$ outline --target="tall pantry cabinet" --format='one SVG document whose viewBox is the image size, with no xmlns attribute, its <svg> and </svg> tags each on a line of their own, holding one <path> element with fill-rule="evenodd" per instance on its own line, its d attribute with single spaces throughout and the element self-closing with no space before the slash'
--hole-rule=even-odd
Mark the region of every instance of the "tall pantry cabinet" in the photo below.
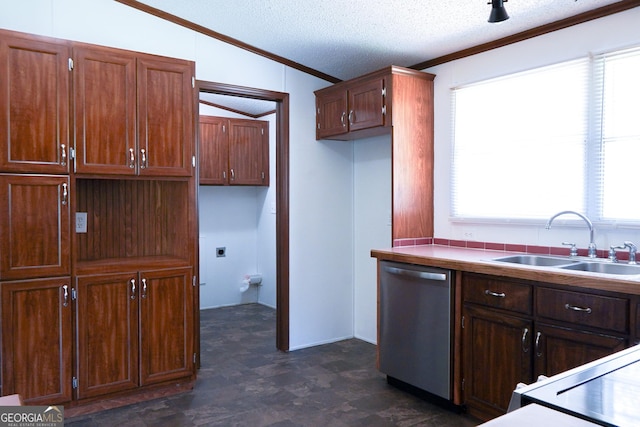
<svg viewBox="0 0 640 427">
<path fill-rule="evenodd" d="M 194 121 L 194 62 L 0 30 L 0 177 L 0 270 L 2 394 L 20 393 L 26 404 L 63 404 L 71 406 L 148 389 L 192 382 L 195 378 L 197 287 L 197 230 Z"/>
</svg>

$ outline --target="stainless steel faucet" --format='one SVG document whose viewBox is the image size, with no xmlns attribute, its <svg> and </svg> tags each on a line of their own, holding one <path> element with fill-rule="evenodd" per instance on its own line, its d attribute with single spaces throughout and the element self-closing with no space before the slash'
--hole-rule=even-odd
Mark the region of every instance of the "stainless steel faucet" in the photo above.
<svg viewBox="0 0 640 427">
<path fill-rule="evenodd" d="M 628 248 L 629 250 L 629 259 L 628 263 L 631 264 L 637 264 L 636 259 L 637 246 L 632 242 L 630 241 L 625 241 L 623 244 L 623 248 Z"/>
<path fill-rule="evenodd" d="M 554 215 L 550 218 L 546 224 L 545 229 L 551 229 L 551 224 L 556 217 L 566 214 L 572 214 L 576 215 L 585 221 L 589 229 L 590 234 L 589 238 L 588 253 L 589 258 L 596 258 L 597 256 L 596 245 L 594 241 L 594 230 L 592 222 L 588 218 L 582 214 L 575 211 L 568 210 L 566 211 L 562 211 Z M 634 256 L 635 259 L 635 253 Z"/>
</svg>

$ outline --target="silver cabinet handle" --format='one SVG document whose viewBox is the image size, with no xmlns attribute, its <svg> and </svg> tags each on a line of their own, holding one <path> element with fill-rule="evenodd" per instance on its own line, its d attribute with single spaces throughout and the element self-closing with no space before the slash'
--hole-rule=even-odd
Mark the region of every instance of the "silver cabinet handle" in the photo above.
<svg viewBox="0 0 640 427">
<path fill-rule="evenodd" d="M 135 279 L 130 279 L 131 289 L 131 297 L 130 297 L 133 301 L 136 297 L 135 295 L 136 293 L 136 284 Z"/>
<path fill-rule="evenodd" d="M 231 179 L 232 181 L 235 180 L 235 173 L 233 167 L 231 170 L 230 168 Z"/>
<path fill-rule="evenodd" d="M 505 292 L 497 293 L 487 289 L 484 291 L 485 295 L 491 296 L 499 298 L 505 298 L 506 296 Z"/>
<path fill-rule="evenodd" d="M 141 298 L 146 298 L 147 294 L 147 282 L 145 278 L 143 278 L 142 280 L 141 278 L 142 286 L 142 291 Z"/>
<path fill-rule="evenodd" d="M 401 275 L 428 280 L 447 281 L 447 275 L 443 273 L 434 273 L 422 271 L 410 270 L 393 267 L 385 266 L 384 270 L 392 274 Z"/>
<path fill-rule="evenodd" d="M 341 117 L 341 123 L 344 128 L 346 125 L 345 121 L 346 113 L 347 112 L 342 112 Z"/>
<path fill-rule="evenodd" d="M 350 126 L 351 125 L 354 123 L 355 113 L 353 110 L 350 110 L 348 118 Z"/>
<path fill-rule="evenodd" d="M 580 307 L 572 305 L 568 304 L 565 304 L 565 309 L 579 312 L 583 312 L 589 314 L 593 311 L 592 310 L 590 307 Z"/>
<path fill-rule="evenodd" d="M 66 166 L 67 164 L 67 155 L 66 148 L 65 144 L 61 144 L 61 166 Z"/>
<path fill-rule="evenodd" d="M 68 185 L 67 183 L 63 183 L 62 186 L 62 195 L 61 204 L 63 205 L 67 205 L 68 201 Z"/>
<path fill-rule="evenodd" d="M 524 328 L 522 338 L 522 349 L 524 353 L 527 353 L 529 351 L 529 347 L 527 343 L 527 339 L 528 333 L 529 332 L 528 328 Z"/>
<path fill-rule="evenodd" d="M 133 148 L 130 148 L 129 151 L 129 168 L 135 168 L 135 152 Z"/>
<path fill-rule="evenodd" d="M 223 171 L 222 174 L 223 179 L 226 180 L 227 176 L 226 175 L 226 171 Z"/>
<path fill-rule="evenodd" d="M 147 168 L 147 157 L 146 150 L 144 149 L 140 149 L 141 157 L 141 159 L 140 168 L 143 169 Z"/>
<path fill-rule="evenodd" d="M 542 355 L 542 353 L 540 351 L 540 339 L 542 335 L 541 332 L 537 332 L 536 335 L 535 343 L 536 357 L 541 357 Z"/>
<path fill-rule="evenodd" d="M 63 296 L 63 306 L 66 307 L 69 305 L 69 293 L 67 284 L 62 286 Z"/>
</svg>

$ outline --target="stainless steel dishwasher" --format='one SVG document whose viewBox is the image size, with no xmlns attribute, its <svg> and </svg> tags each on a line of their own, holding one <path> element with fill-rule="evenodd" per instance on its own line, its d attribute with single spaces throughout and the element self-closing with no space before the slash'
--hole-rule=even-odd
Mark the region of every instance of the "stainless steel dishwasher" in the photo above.
<svg viewBox="0 0 640 427">
<path fill-rule="evenodd" d="M 451 271 L 409 264 L 381 261 L 380 266 L 379 356 L 380 370 L 389 378 L 398 380 L 450 401 L 451 397 L 451 314 L 452 286 Z"/>
</svg>

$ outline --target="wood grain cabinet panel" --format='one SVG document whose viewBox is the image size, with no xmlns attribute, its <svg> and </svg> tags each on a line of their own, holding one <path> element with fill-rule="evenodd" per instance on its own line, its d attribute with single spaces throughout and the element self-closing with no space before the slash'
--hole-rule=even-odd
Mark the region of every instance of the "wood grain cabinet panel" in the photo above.
<svg viewBox="0 0 640 427">
<path fill-rule="evenodd" d="M 70 243 L 69 180 L 68 176 L 43 175 L 0 175 L 0 241 L 0 280 L 70 275 Z"/>
<path fill-rule="evenodd" d="M 72 310 L 70 277 L 62 277 L 2 283 L 2 391 L 3 395 L 19 393 L 26 405 L 46 405 L 66 403 L 72 400 Z"/>
<path fill-rule="evenodd" d="M 527 284 L 503 280 L 489 276 L 479 275 L 465 275 L 473 279 L 467 281 L 463 289 L 463 299 L 469 302 L 531 315 L 532 309 L 532 302 L 533 290 L 531 285 Z"/>
<path fill-rule="evenodd" d="M 504 414 L 508 407 L 512 392 L 519 382 L 530 383 L 532 379 L 532 365 L 531 356 L 533 325 L 531 320 L 472 306 L 465 306 L 463 339 L 464 353 L 464 393 L 466 404 L 472 406 L 485 418 L 490 418 Z"/>
<path fill-rule="evenodd" d="M 630 304 L 628 299 L 601 295 L 597 295 L 580 292 L 562 290 L 543 287 L 536 287 L 536 311 L 538 316 L 562 322 L 568 322 L 584 326 L 589 326 L 624 333 L 629 333 Z"/>
<path fill-rule="evenodd" d="M 244 185 L 269 186 L 269 122 L 245 119 L 234 119 L 211 116 L 200 116 L 200 184 L 217 185 Z"/>
<path fill-rule="evenodd" d="M 133 53 L 107 48 L 82 46 L 74 48 L 74 74 L 73 78 L 75 109 L 75 141 L 76 150 L 75 169 L 76 173 L 99 173 L 133 175 L 137 172 L 136 117 L 136 58 Z"/>
<path fill-rule="evenodd" d="M 0 32 L 0 62 L 2 69 L 0 73 L 0 118 L 2 122 L 0 140 L 0 171 L 9 172 L 28 172 L 66 174 L 69 170 L 69 139 L 70 83 L 69 61 L 71 50 L 68 44 L 45 41 L 37 37 L 10 35 L 5 32 Z"/>
<path fill-rule="evenodd" d="M 316 139 L 323 139 L 345 134 L 349 131 L 347 115 L 348 110 L 347 93 L 342 87 L 330 88 L 316 92 Z"/>
<path fill-rule="evenodd" d="M 229 129 L 228 119 L 223 117 L 207 116 L 200 116 L 199 121 L 199 183 L 202 185 L 224 185 L 228 183 Z"/>
<path fill-rule="evenodd" d="M 140 288 L 139 292 L 140 314 L 140 384 L 145 385 L 187 377 L 194 374 L 193 314 L 192 316 L 193 299 L 192 272 L 191 268 L 176 269 L 140 272 Z"/>
<path fill-rule="evenodd" d="M 628 340 L 622 337 L 583 331 L 540 323 L 537 323 L 534 339 L 535 363 L 535 369 L 536 375 L 552 376 L 624 349 L 628 346 Z"/>
<path fill-rule="evenodd" d="M 137 67 L 138 102 L 137 108 L 138 120 L 138 166 L 140 175 L 151 176 L 192 176 L 192 159 L 194 138 L 193 127 L 193 108 L 195 93 L 192 80 L 195 74 L 193 62 L 174 60 L 165 60 L 147 57 L 138 60 Z"/>
<path fill-rule="evenodd" d="M 138 373 L 138 300 L 139 290 L 137 272 L 106 275 L 82 276 L 76 278 L 77 294 L 76 304 L 77 310 L 77 338 L 76 355 L 78 367 L 78 377 L 77 398 L 82 399 L 135 388 L 139 386 Z"/>
</svg>

